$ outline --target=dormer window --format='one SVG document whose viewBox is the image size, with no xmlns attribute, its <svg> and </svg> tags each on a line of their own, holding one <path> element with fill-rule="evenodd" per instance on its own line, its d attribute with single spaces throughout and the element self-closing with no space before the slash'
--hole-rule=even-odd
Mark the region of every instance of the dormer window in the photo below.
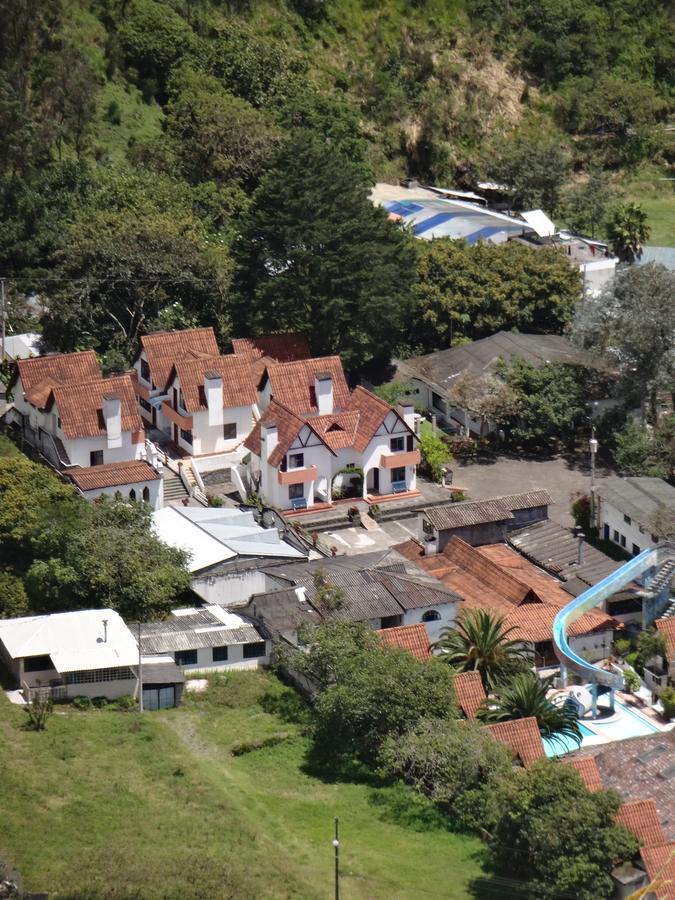
<svg viewBox="0 0 675 900">
<path fill-rule="evenodd" d="M 293 453 L 288 455 L 288 465 L 289 469 L 296 469 L 304 467 L 304 453 Z"/>
<path fill-rule="evenodd" d="M 149 384 L 151 383 L 151 379 L 150 368 L 148 363 L 146 359 L 141 358 L 140 365 L 140 373 L 142 380 Z"/>
<path fill-rule="evenodd" d="M 405 446 L 405 438 L 401 436 L 402 437 L 394 437 L 390 439 L 390 449 L 392 453 L 404 452 Z"/>
</svg>

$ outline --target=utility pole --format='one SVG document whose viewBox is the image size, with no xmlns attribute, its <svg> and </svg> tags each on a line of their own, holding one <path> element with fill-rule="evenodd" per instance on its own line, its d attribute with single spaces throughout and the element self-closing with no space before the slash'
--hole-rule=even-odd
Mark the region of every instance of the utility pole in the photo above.
<svg viewBox="0 0 675 900">
<path fill-rule="evenodd" d="M 335 850 L 335 900 L 339 900 L 339 821 L 338 817 L 335 817 L 335 837 L 332 843 Z"/>
<path fill-rule="evenodd" d="M 589 442 L 591 461 L 591 478 L 590 501 L 590 512 L 591 524 L 594 528 L 596 524 L 595 519 L 595 459 L 598 446 L 598 442 L 595 436 L 595 426 L 592 422 L 591 427 L 591 438 Z"/>
<path fill-rule="evenodd" d="M 141 633 L 141 624 L 139 621 L 138 626 L 137 643 L 138 641 L 138 669 L 139 711 L 142 714 L 144 710 L 143 703 L 143 687 L 142 664 Z"/>
<path fill-rule="evenodd" d="M 1 357 L 0 361 L 4 364 L 5 356 L 6 319 L 5 312 L 5 279 L 0 277 L 0 314 L 2 319 L 1 330 Z"/>
</svg>

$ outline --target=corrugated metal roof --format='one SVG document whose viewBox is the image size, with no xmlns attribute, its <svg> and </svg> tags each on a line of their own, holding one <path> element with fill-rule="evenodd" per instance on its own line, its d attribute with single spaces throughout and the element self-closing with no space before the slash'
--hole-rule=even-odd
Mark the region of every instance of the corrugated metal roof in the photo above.
<svg viewBox="0 0 675 900">
<path fill-rule="evenodd" d="M 451 529 L 495 522 L 507 521 L 514 518 L 513 514 L 506 504 L 497 499 L 492 499 L 481 501 L 469 501 L 428 508 L 423 511 L 425 516 L 437 530 L 441 531 Z"/>
<path fill-rule="evenodd" d="M 675 509 L 675 489 L 661 478 L 649 477 L 625 477 L 612 476 L 602 480 L 597 486 L 596 490 L 599 497 L 646 528 L 652 530 L 652 517 L 661 509 L 665 507 Z"/>
<path fill-rule="evenodd" d="M 186 631 L 182 632 L 168 631 L 161 633 L 151 633 L 145 634 L 141 630 L 141 644 L 143 653 L 161 653 L 257 642 L 261 640 L 261 636 L 255 626 L 249 625 L 236 629 L 231 629 L 223 627 L 205 631 Z"/>
<path fill-rule="evenodd" d="M 579 566 L 578 559 L 579 546 L 578 539 L 572 533 L 558 524 L 551 521 L 542 521 L 511 532 L 507 537 L 507 543 L 511 545 L 528 559 L 565 581 L 576 578 L 583 582 L 588 586 L 593 585 L 617 569 L 622 563 L 613 560 L 586 542 L 583 548 L 583 562 Z"/>
</svg>

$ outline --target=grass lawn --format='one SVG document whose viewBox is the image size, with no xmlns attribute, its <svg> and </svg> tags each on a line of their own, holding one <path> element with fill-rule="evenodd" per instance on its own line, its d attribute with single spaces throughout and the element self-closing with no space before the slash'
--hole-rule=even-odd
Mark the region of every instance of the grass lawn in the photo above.
<svg viewBox="0 0 675 900">
<path fill-rule="evenodd" d="M 667 172 L 652 168 L 648 168 L 639 173 L 634 179 L 623 185 L 626 198 L 639 204 L 647 215 L 651 231 L 649 239 L 646 244 L 656 246 L 675 246 L 675 182 L 663 180 Z"/>
<path fill-rule="evenodd" d="M 333 852 L 330 842 L 336 814 L 341 822 L 342 897 L 347 898 L 465 898 L 473 896 L 469 883 L 481 874 L 481 843 L 475 838 L 451 832 L 433 808 L 400 786 L 324 779 L 305 769 L 307 741 L 287 711 L 295 707 L 295 695 L 269 674 L 237 673 L 215 678 L 205 696 L 190 695 L 183 708 L 139 717 L 134 713 L 58 710 L 42 735 L 23 730 L 24 713 L 0 696 L 0 849 L 22 873 L 27 890 L 47 890 L 55 898 L 244 898 L 327 898 L 332 896 Z M 230 751 L 236 745 L 277 734 L 287 735 L 281 742 L 234 757 Z"/>
</svg>

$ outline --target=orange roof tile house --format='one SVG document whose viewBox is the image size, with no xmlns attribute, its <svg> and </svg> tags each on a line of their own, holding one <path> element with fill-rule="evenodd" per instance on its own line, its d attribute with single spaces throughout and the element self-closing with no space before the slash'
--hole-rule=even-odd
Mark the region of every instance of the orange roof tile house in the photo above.
<svg viewBox="0 0 675 900">
<path fill-rule="evenodd" d="M 93 351 L 63 354 L 18 361 L 12 379 L 14 406 L 8 419 L 52 466 L 70 478 L 83 494 L 91 499 L 104 494 L 119 494 L 147 502 L 155 509 L 162 504 L 161 478 L 155 467 L 145 460 L 148 454 L 142 420 L 139 414 L 133 384 L 130 375 L 102 376 Z"/>
</svg>

